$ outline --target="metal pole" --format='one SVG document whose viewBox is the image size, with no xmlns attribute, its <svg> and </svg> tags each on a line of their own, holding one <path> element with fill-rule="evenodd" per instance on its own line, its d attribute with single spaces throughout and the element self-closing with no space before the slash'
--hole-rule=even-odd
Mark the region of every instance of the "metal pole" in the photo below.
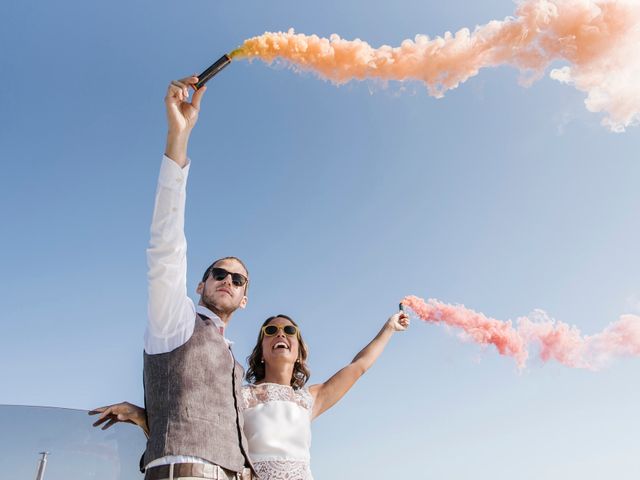
<svg viewBox="0 0 640 480">
<path fill-rule="evenodd" d="M 40 452 L 38 453 L 43 456 L 40 459 L 38 464 L 38 468 L 36 476 L 36 480 L 44 480 L 44 475 L 47 462 L 47 457 L 49 454 L 49 452 Z"/>
</svg>

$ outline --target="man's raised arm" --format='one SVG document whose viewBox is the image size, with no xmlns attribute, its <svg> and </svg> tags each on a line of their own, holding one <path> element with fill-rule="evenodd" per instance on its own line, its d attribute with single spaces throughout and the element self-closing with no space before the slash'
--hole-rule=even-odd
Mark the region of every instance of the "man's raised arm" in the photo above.
<svg viewBox="0 0 640 480">
<path fill-rule="evenodd" d="M 195 76 L 176 81 L 172 81 L 168 88 L 165 100 L 168 128 L 166 148 L 158 180 L 149 247 L 147 251 L 148 275 L 148 323 L 145 338 L 145 351 L 150 354 L 163 353 L 170 351 L 185 343 L 190 337 L 193 331 L 195 312 L 194 304 L 187 295 L 186 282 L 187 267 L 186 254 L 187 246 L 184 231 L 184 215 L 186 196 L 186 185 L 189 168 L 187 149 L 190 134 L 197 121 L 201 100 L 206 87 L 201 88 L 193 94 L 192 102 L 188 103 L 189 91 L 198 80 Z"/>
<path fill-rule="evenodd" d="M 187 101 L 189 97 L 189 89 L 193 87 L 197 82 L 197 77 L 193 76 L 177 81 L 172 81 L 168 88 L 165 100 L 168 128 L 167 140 L 165 152 L 165 155 L 175 162 L 181 167 L 185 167 L 188 163 L 187 156 L 187 146 L 190 134 L 197 121 L 202 97 L 206 89 L 206 85 L 194 92 L 191 104 Z"/>
</svg>

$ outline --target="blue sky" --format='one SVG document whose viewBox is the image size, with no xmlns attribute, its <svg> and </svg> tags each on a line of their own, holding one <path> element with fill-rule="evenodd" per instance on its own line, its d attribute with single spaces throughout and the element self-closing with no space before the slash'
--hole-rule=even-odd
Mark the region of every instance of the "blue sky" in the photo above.
<svg viewBox="0 0 640 480">
<path fill-rule="evenodd" d="M 253 279 L 249 307 L 234 318 L 229 331 L 240 359 L 248 356 L 261 322 L 273 313 L 288 313 L 300 323 L 311 351 L 312 382 L 322 381 L 346 363 L 373 336 L 404 295 L 413 294 L 465 305 L 497 318 L 514 318 L 540 308 L 590 335 L 625 313 L 640 313 L 638 192 L 640 129 L 613 135 L 599 125 L 600 117 L 585 110 L 583 94 L 545 77 L 528 89 L 517 85 L 518 73 L 508 68 L 487 70 L 436 101 L 421 86 L 362 82 L 336 87 L 313 76 L 255 62 L 235 62 L 211 82 L 192 141 L 186 232 L 189 243 L 189 291 L 212 258 L 232 254 L 246 259 Z M 141 402 L 142 339 L 146 308 L 145 250 L 155 185 L 166 131 L 162 98 L 168 81 L 198 71 L 252 35 L 287 29 L 395 45 L 419 33 L 434 35 L 511 15 L 515 6 L 508 0 L 477 2 L 275 2 L 157 1 L 61 2 L 4 2 L 0 7 L 0 63 L 3 67 L 0 140 L 3 162 L 0 214 L 2 219 L 0 298 L 4 334 L 0 337 L 0 403 L 88 408 L 122 400 Z M 339 405 L 314 424 L 313 467 L 316 478 L 382 478 L 418 470 L 417 478 L 494 479 L 634 478 L 639 469 L 638 359 L 623 359 L 598 374 L 533 361 L 525 373 L 518 373 L 512 360 L 462 342 L 445 330 L 415 321 L 409 332 L 395 337 L 379 362 Z"/>
</svg>

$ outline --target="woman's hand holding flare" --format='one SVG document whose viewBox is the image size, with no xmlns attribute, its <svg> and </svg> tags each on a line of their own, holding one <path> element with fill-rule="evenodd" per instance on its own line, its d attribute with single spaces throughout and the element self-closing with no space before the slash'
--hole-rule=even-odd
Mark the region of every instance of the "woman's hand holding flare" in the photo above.
<svg viewBox="0 0 640 480">
<path fill-rule="evenodd" d="M 149 432 L 147 423 L 145 410 L 138 406 L 125 401 L 120 403 L 97 408 L 88 412 L 91 415 L 101 414 L 97 421 L 93 423 L 94 428 L 108 422 L 102 426 L 102 430 L 106 430 L 115 424 L 121 422 L 130 423 L 139 426 L 148 438 Z"/>
<path fill-rule="evenodd" d="M 403 312 L 399 312 L 389 317 L 385 327 L 389 328 L 395 332 L 403 331 L 407 330 L 410 325 L 410 321 L 409 316 Z"/>
</svg>

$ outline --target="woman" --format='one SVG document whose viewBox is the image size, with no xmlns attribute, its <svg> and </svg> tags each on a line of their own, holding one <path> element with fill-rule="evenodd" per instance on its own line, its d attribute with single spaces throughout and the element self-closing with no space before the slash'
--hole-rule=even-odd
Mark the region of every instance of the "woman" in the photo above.
<svg viewBox="0 0 640 480">
<path fill-rule="evenodd" d="M 312 480 L 309 451 L 311 438 L 310 422 L 336 404 L 377 359 L 394 333 L 408 329 L 410 321 L 406 314 L 400 312 L 391 316 L 373 340 L 347 365 L 325 382 L 306 387 L 310 373 L 306 364 L 307 348 L 297 324 L 287 315 L 279 315 L 268 318 L 262 325 L 256 345 L 248 359 L 246 378 L 249 384 L 243 387 L 242 395 L 244 426 L 249 448 L 249 455 L 261 480 Z M 137 424 L 148 434 L 144 409 L 125 402 L 118 404 L 99 408 L 89 413 L 102 413 L 93 426 L 104 424 L 105 429 L 120 421 Z"/>
</svg>

